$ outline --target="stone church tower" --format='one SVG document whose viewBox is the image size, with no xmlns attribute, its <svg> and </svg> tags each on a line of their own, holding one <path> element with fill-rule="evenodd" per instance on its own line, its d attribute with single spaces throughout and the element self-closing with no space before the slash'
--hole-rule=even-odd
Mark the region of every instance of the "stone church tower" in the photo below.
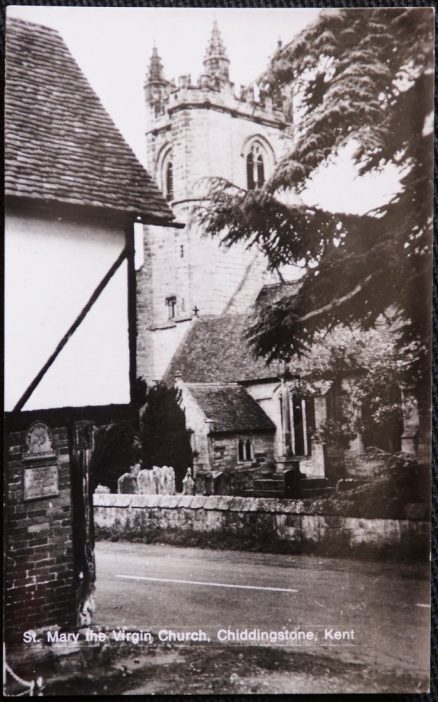
<svg viewBox="0 0 438 702">
<path fill-rule="evenodd" d="M 149 226 L 144 228 L 144 265 L 138 273 L 138 347 L 137 374 L 145 378 L 149 384 L 161 378 L 178 346 L 196 317 L 218 315 L 244 311 L 253 301 L 264 283 L 269 282 L 263 257 L 254 250 L 248 251 L 239 244 L 228 249 L 220 246 L 218 241 L 203 237 L 199 227 L 191 217 L 191 209 L 202 193 L 207 177 L 222 177 L 241 187 L 252 189 L 259 187 L 270 174 L 276 161 L 286 152 L 291 138 L 290 124 L 285 118 L 281 102 L 274 103 L 262 94 L 257 95 L 254 87 L 241 87 L 237 92 L 230 78 L 230 62 L 218 27 L 215 21 L 207 46 L 201 76 L 193 83 L 190 75 L 181 75 L 177 82 L 167 80 L 157 49 L 153 49 L 145 84 L 147 119 L 147 167 L 168 199 L 178 223 L 185 224 L 184 228 L 166 229 Z"/>
</svg>

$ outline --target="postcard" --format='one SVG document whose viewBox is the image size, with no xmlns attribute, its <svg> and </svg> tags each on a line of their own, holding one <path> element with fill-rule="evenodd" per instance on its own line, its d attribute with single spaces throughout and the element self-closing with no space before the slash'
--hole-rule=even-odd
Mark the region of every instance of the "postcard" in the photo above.
<svg viewBox="0 0 438 702">
<path fill-rule="evenodd" d="M 267 8 L 54 7 L 37 5 L 7 7 L 5 114 L 5 345 L 6 545 L 4 691 L 7 696 L 196 694 L 425 693 L 430 688 L 431 361 L 434 68 L 434 11 L 433 7 Z"/>
</svg>

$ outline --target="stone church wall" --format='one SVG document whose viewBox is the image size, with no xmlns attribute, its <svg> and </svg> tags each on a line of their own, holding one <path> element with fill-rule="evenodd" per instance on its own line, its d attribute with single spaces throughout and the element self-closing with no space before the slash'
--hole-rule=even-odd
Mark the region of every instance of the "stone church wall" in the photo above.
<svg viewBox="0 0 438 702">
<path fill-rule="evenodd" d="M 181 406 L 185 413 L 187 430 L 191 432 L 191 443 L 193 454 L 193 469 L 194 477 L 200 471 L 209 471 L 212 459 L 211 456 L 212 447 L 209 435 L 211 423 L 206 418 L 188 389 L 184 384 L 178 384 L 181 390 L 182 396 L 182 402 Z"/>
<path fill-rule="evenodd" d="M 273 433 L 265 435 L 258 433 L 251 432 L 247 433 L 238 433 L 230 435 L 216 435 L 212 437 L 212 460 L 213 470 L 227 472 L 235 472 L 240 470 L 244 471 L 249 469 L 256 470 L 268 463 L 273 463 L 274 459 L 274 448 Z M 245 441 L 250 440 L 252 445 L 253 456 L 252 460 L 241 462 L 238 459 L 238 444 L 239 440 Z"/>
</svg>

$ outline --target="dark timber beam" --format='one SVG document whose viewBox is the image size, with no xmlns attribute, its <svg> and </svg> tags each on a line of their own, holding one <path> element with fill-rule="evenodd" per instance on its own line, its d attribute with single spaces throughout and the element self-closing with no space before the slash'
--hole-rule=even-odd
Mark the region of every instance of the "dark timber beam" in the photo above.
<svg viewBox="0 0 438 702">
<path fill-rule="evenodd" d="M 134 224 L 130 223 L 125 230 L 127 258 L 127 275 L 128 297 L 128 327 L 129 349 L 129 375 L 130 397 L 132 403 L 135 396 L 137 377 L 137 303 L 135 257 Z"/>
</svg>

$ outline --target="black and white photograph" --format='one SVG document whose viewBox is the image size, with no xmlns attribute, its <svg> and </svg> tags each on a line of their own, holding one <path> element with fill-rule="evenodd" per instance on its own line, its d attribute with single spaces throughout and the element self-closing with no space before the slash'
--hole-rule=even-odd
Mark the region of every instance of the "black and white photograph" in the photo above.
<svg viewBox="0 0 438 702">
<path fill-rule="evenodd" d="M 433 7 L 290 8 L 260 7 L 109 7 L 9 5 L 5 33 L 5 548 L 3 691 L 5 696 L 425 693 L 430 690 L 432 247 L 434 143 L 435 11 Z"/>
</svg>

